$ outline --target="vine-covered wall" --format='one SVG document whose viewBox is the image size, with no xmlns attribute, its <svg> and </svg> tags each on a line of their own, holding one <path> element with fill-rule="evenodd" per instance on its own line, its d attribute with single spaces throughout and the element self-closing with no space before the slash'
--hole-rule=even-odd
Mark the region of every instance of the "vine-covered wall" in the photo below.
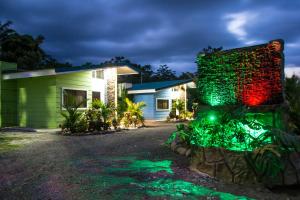
<svg viewBox="0 0 300 200">
<path fill-rule="evenodd" d="M 270 105 L 283 103 L 283 67 L 284 63 L 283 46 L 283 40 L 273 40 L 266 44 L 217 52 L 205 55 L 201 54 L 197 56 L 198 71 L 199 73 L 197 86 L 201 96 L 202 103 L 214 106 L 242 104 L 247 106 Z"/>
</svg>

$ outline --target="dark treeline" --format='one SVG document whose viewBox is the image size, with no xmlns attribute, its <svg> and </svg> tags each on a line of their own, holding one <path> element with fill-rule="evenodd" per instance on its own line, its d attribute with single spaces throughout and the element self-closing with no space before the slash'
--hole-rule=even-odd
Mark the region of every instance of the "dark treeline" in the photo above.
<svg viewBox="0 0 300 200">
<path fill-rule="evenodd" d="M 12 21 L 8 21 L 4 23 L 0 23 L 0 60 L 8 62 L 12 62 L 17 63 L 18 69 L 19 71 L 23 71 L 40 69 L 60 67 L 72 67 L 73 65 L 67 62 L 66 63 L 58 61 L 50 55 L 49 55 L 43 50 L 41 46 L 45 39 L 42 35 L 36 37 L 26 34 L 21 34 L 12 28 L 11 29 Z M 195 73 L 188 72 L 184 72 L 179 75 L 167 65 L 161 65 L 157 67 L 154 67 L 148 64 L 146 65 L 142 65 L 134 63 L 122 56 L 117 56 L 103 63 L 127 63 L 137 68 L 141 72 L 139 75 L 123 76 L 119 77 L 121 82 L 129 81 L 135 83 L 141 82 L 161 81 L 165 80 L 186 79 L 190 79 L 195 77 Z M 94 65 L 93 63 L 88 62 L 80 66 L 87 66 Z"/>
</svg>

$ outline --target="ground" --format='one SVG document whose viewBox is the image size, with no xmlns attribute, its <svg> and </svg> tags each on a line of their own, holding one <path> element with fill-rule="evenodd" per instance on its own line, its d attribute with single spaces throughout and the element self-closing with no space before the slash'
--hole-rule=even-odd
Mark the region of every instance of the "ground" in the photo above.
<svg viewBox="0 0 300 200">
<path fill-rule="evenodd" d="M 230 184 L 225 184 L 204 176 L 188 171 L 188 158 L 173 153 L 164 143 L 168 137 L 175 129 L 175 124 L 158 123 L 146 128 L 121 132 L 113 134 L 88 136 L 61 136 L 54 133 L 0 133 L 0 199 L 249 199 L 300 199 L 299 193 L 292 189 L 275 193 L 261 187 L 248 187 Z"/>
</svg>

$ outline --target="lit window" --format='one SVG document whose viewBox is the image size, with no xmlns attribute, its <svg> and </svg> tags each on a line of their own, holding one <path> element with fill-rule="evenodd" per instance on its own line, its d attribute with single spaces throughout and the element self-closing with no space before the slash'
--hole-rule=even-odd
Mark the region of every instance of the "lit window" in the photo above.
<svg viewBox="0 0 300 200">
<path fill-rule="evenodd" d="M 167 99 L 157 99 L 156 102 L 156 109 L 159 110 L 169 110 L 169 100 Z"/>
<path fill-rule="evenodd" d="M 101 100 L 101 93 L 99 92 L 93 91 L 92 94 L 92 101 L 97 100 Z"/>
<path fill-rule="evenodd" d="M 92 71 L 92 77 L 98 79 L 104 79 L 104 70 L 95 70 L 97 71 Z"/>
<path fill-rule="evenodd" d="M 64 89 L 63 89 L 63 100 L 62 104 L 64 107 L 69 106 L 77 105 L 81 103 L 82 103 L 79 108 L 87 108 L 87 91 L 83 90 Z"/>
</svg>

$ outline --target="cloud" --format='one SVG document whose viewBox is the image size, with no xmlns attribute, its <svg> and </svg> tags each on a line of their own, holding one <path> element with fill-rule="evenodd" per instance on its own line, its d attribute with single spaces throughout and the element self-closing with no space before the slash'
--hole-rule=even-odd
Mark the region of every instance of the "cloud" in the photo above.
<svg viewBox="0 0 300 200">
<path fill-rule="evenodd" d="M 197 53 L 209 45 L 215 47 L 222 46 L 226 49 L 267 42 L 272 39 L 281 38 L 286 39 L 286 63 L 300 66 L 300 57 L 298 45 L 300 40 L 300 4 L 294 1 L 287 3 L 279 0 L 253 1 L 231 1 L 221 0 L 217 1 L 205 0 L 193 0 L 183 4 L 181 0 L 145 0 L 141 1 L 131 0 L 116 0 L 112 1 L 102 0 L 84 2 L 80 0 L 65 1 L 57 0 L 45 0 L 41 1 L 31 0 L 15 0 L 13 1 L 0 1 L 0 21 L 12 20 L 16 29 L 20 32 L 34 35 L 43 34 L 46 39 L 43 45 L 47 53 L 62 61 L 68 61 L 76 65 L 88 62 L 98 63 L 116 56 L 124 56 L 137 63 L 158 65 L 163 64 L 168 64 L 174 69 L 181 71 L 196 71 L 195 57 Z"/>
<path fill-rule="evenodd" d="M 226 14 L 224 18 L 227 22 L 227 30 L 235 36 L 239 40 L 245 42 L 245 44 L 249 45 L 253 44 L 257 42 L 256 40 L 250 40 L 246 37 L 248 37 L 248 33 L 246 29 L 247 25 L 257 18 L 257 14 L 249 11 L 244 11 L 242 12 Z"/>
</svg>

